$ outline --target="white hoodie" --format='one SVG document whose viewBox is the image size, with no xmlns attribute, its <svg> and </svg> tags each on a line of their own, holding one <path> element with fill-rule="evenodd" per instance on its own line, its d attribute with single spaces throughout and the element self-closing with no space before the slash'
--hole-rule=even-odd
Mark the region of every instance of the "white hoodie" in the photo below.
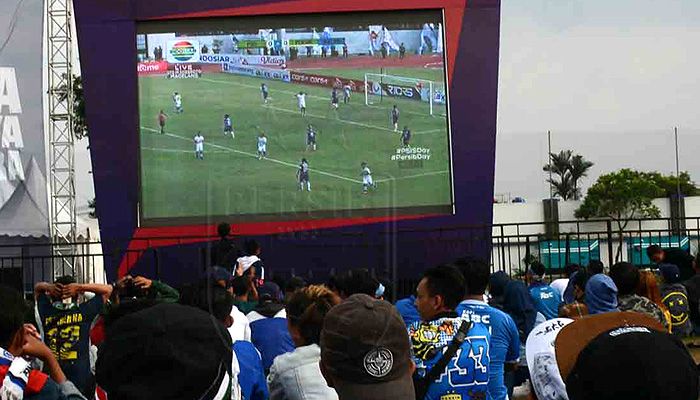
<svg viewBox="0 0 700 400">
<path fill-rule="evenodd" d="M 320 347 L 315 344 L 299 347 L 292 352 L 284 354 L 275 358 L 268 377 L 268 384 L 270 391 L 270 400 L 339 400 L 336 391 L 329 387 L 321 373 L 319 365 L 320 357 Z"/>
</svg>

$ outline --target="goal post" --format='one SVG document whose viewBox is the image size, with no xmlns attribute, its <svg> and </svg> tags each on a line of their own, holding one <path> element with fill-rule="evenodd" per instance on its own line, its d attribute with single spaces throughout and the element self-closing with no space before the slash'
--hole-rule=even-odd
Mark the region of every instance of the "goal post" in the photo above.
<svg viewBox="0 0 700 400">
<path fill-rule="evenodd" d="M 417 101 L 427 105 L 426 110 L 429 115 L 433 115 L 446 116 L 446 104 L 445 87 L 444 82 L 437 82 L 429 80 L 384 74 L 369 73 L 365 73 L 364 78 L 365 105 L 370 106 L 381 103 L 386 96 L 390 99 L 400 99 Z"/>
</svg>

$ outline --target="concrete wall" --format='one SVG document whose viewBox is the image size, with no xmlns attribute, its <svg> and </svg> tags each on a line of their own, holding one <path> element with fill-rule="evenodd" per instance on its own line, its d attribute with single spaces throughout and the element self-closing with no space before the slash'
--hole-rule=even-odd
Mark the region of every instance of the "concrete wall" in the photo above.
<svg viewBox="0 0 700 400">
<path fill-rule="evenodd" d="M 544 207 L 542 202 L 534 202 L 532 203 L 506 203 L 494 204 L 493 224 L 502 224 L 532 222 L 544 222 Z M 560 221 L 576 221 L 575 211 L 580 205 L 581 201 L 560 201 L 558 204 L 558 213 Z M 685 213 L 687 218 L 695 218 L 700 219 L 700 197 L 685 197 Z M 671 208 L 669 199 L 665 198 L 654 199 L 653 202 L 661 211 L 661 218 L 671 218 Z M 667 222 L 646 222 L 641 225 L 642 229 L 668 229 Z M 586 222 L 586 229 L 590 231 L 599 230 L 598 227 L 605 227 L 605 223 L 597 224 Z M 696 220 L 689 220 L 687 228 L 692 229 L 698 229 L 698 225 Z M 636 230 L 640 228 L 639 224 L 629 227 Z M 570 231 L 575 232 L 575 225 L 571 225 L 574 226 Z M 543 229 L 540 233 L 544 233 Z"/>
</svg>

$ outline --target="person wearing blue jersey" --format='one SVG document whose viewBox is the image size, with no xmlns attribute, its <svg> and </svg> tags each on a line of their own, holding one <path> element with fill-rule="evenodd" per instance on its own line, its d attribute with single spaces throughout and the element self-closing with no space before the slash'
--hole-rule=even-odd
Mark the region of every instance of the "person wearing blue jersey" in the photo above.
<svg viewBox="0 0 700 400">
<path fill-rule="evenodd" d="M 414 294 L 408 297 L 401 299 L 396 302 L 395 306 L 402 318 L 407 327 L 417 321 L 420 321 L 420 316 L 417 309 L 415 305 L 416 298 Z"/>
<path fill-rule="evenodd" d="M 299 168 L 297 171 L 297 177 L 299 184 L 299 190 L 304 190 L 304 186 L 306 186 L 306 190 L 310 192 L 311 190 L 311 186 L 309 178 L 309 165 L 307 159 L 303 158 L 300 163 Z"/>
<path fill-rule="evenodd" d="M 306 143 L 307 147 L 306 149 L 307 151 L 311 150 L 315 151 L 316 149 L 316 131 L 314 127 L 310 124 L 309 124 L 307 128 L 306 135 Z"/>
<path fill-rule="evenodd" d="M 337 88 L 333 88 L 331 95 L 331 105 L 334 109 L 338 110 L 339 100 Z"/>
<path fill-rule="evenodd" d="M 393 105 L 393 107 L 391 111 L 391 117 L 392 123 L 394 130 L 394 132 L 398 132 L 399 120 L 400 116 L 400 112 L 397 106 L 398 105 Z"/>
<path fill-rule="evenodd" d="M 410 147 L 411 132 L 406 125 L 403 129 L 401 136 L 401 143 L 403 147 Z"/>
<path fill-rule="evenodd" d="M 544 265 L 540 262 L 536 262 L 531 265 L 526 274 L 526 280 L 528 284 L 528 289 L 533 302 L 537 311 L 543 315 L 547 321 L 558 317 L 558 310 L 561 303 L 561 295 L 558 291 L 547 284 L 544 280 L 546 270 Z"/>
<path fill-rule="evenodd" d="M 513 319 L 506 313 L 489 305 L 484 302 L 484 295 L 490 279 L 490 267 L 487 262 L 476 259 L 462 259 L 455 262 L 455 266 L 460 270 L 465 278 L 465 298 L 456 308 L 457 314 L 469 321 L 482 323 L 488 327 L 491 338 L 489 344 L 490 356 L 488 392 L 490 397 L 495 400 L 508 400 L 508 389 L 504 381 L 505 373 L 513 371 L 517 369 L 520 353 L 520 341 L 518 329 Z"/>
<path fill-rule="evenodd" d="M 488 391 L 490 355 L 488 329 L 483 323 L 465 321 L 456 314 L 455 309 L 464 296 L 464 279 L 459 271 L 453 266 L 444 265 L 428 269 L 418 285 L 416 293 L 416 306 L 422 320 L 411 325 L 408 330 L 412 348 L 412 358 L 416 366 L 414 381 L 417 387 L 425 387 L 424 377 L 429 374 L 438 377 L 426 384 L 425 395 L 422 399 L 429 400 L 456 399 L 466 400 L 487 399 Z M 461 329 L 463 320 L 468 327 L 466 337 L 454 354 L 448 361 L 444 371 L 432 371 Z"/>
<path fill-rule="evenodd" d="M 268 85 L 267 87 L 266 83 L 262 83 L 261 86 L 261 93 L 264 104 L 268 104 L 269 92 Z"/>
</svg>

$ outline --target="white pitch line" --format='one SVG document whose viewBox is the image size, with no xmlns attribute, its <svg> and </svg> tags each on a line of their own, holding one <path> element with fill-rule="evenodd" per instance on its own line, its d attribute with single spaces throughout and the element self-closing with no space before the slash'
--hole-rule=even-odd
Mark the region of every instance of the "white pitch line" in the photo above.
<svg viewBox="0 0 700 400">
<path fill-rule="evenodd" d="M 324 171 L 313 169 L 310 173 L 316 173 L 355 183 L 362 183 L 362 181 L 356 180 Z M 246 152 L 212 143 L 204 143 L 207 145 L 223 149 L 227 151 L 236 153 L 256 158 L 259 157 L 255 154 Z M 265 160 L 282 165 L 292 167 L 296 169 L 299 167 L 298 165 L 267 157 L 263 160 Z M 165 133 L 166 136 L 177 138 L 188 141 L 190 141 L 190 139 L 177 135 L 170 133 Z M 159 130 L 147 127 L 141 126 L 141 128 L 150 131 L 158 133 Z"/>
<path fill-rule="evenodd" d="M 238 86 L 250 88 L 255 89 L 259 91 L 260 87 L 243 83 L 230 81 L 214 80 L 216 79 L 199 78 L 199 80 L 215 83 L 220 83 Z M 275 91 L 292 95 L 295 95 L 299 92 L 295 92 L 286 90 L 275 90 Z M 318 96 L 312 95 L 308 95 L 309 98 L 313 98 L 322 100 L 326 100 L 330 101 L 330 99 L 325 97 Z M 238 74 L 233 76 L 239 76 Z M 280 82 L 285 82 L 283 81 L 277 81 Z M 291 83 L 290 81 L 286 83 Z M 240 75 L 243 76 L 245 75 Z"/>
<path fill-rule="evenodd" d="M 203 78 L 198 79 L 200 80 L 213 83 L 221 83 L 250 88 L 259 90 L 259 87 L 238 82 L 225 81 Z M 337 119 L 337 121 L 371 128 L 393 132 L 393 129 L 386 128 L 370 125 L 363 124 L 352 121 Z M 423 116 L 428 116 L 427 114 L 408 111 L 404 111 L 405 113 Z M 276 91 L 293 95 L 297 94 L 299 92 L 295 92 L 284 90 L 276 90 Z M 327 98 L 313 95 L 308 95 L 308 97 L 323 100 L 328 100 Z M 336 120 L 331 118 L 319 116 L 314 116 L 308 113 L 306 114 L 318 118 Z M 367 107 L 378 109 L 382 109 L 382 107 L 371 105 L 367 105 Z M 417 132 L 414 134 L 421 134 L 429 132 L 433 132 L 433 130 L 429 131 L 423 132 Z M 294 110 L 280 109 L 281 111 L 294 112 Z M 275 108 L 274 106 L 266 105 L 270 108 Z M 363 94 L 357 94 L 361 96 Z"/>
<path fill-rule="evenodd" d="M 381 130 L 389 132 L 393 132 L 393 129 L 385 128 L 367 124 L 359 123 L 360 122 L 351 121 L 340 119 L 332 118 L 324 116 L 316 115 L 307 112 L 304 116 L 321 119 L 326 119 L 359 126 L 365 127 L 365 128 Z M 274 106 L 268 105 L 267 108 L 275 109 L 276 110 L 289 113 L 300 114 L 300 112 L 298 111 L 291 110 Z"/>
<path fill-rule="evenodd" d="M 155 148 L 149 147 L 141 147 L 141 150 L 154 151 L 162 152 L 181 153 L 194 153 L 194 150 L 190 150 L 170 149 Z M 224 153 L 227 151 L 211 151 L 208 153 Z"/>
<path fill-rule="evenodd" d="M 449 172 L 450 171 L 444 170 L 442 171 L 436 171 L 419 174 L 405 176 L 394 178 L 380 179 L 376 180 L 377 183 L 381 182 L 394 181 L 399 180 L 416 178 L 420 177 L 436 175 L 445 174 Z"/>
<path fill-rule="evenodd" d="M 424 134 L 441 133 L 445 133 L 445 130 L 447 129 L 439 128 L 437 129 L 436 129 L 425 131 L 417 132 L 413 134 L 419 135 Z"/>
<path fill-rule="evenodd" d="M 311 114 L 307 112 L 306 115 L 315 118 L 332 120 L 354 125 L 356 125 L 368 128 L 382 130 L 386 131 L 393 132 L 393 129 L 386 128 L 357 122 L 339 119 L 332 118 Z M 222 81 L 203 78 L 200 78 L 200 80 L 216 83 L 223 83 L 258 89 L 256 86 L 249 85 L 237 82 Z M 289 113 L 299 114 L 301 112 L 289 109 L 273 106 L 269 104 L 265 107 Z M 291 94 L 295 94 L 298 92 L 294 92 L 282 90 L 278 90 L 279 92 Z M 325 98 L 318 96 L 309 95 L 309 97 L 321 99 L 326 100 Z"/>
</svg>

